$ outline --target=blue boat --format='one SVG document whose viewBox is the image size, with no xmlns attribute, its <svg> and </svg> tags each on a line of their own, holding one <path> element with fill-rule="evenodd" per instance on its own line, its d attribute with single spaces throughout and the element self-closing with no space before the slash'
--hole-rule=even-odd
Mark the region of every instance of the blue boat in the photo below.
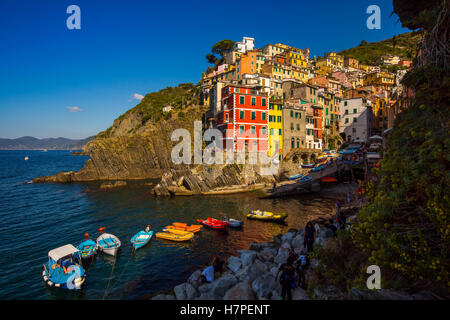
<svg viewBox="0 0 450 320">
<path fill-rule="evenodd" d="M 320 166 L 314 168 L 310 171 L 315 172 L 320 171 L 325 169 L 325 166 L 324 165 L 320 165 Z"/>
<path fill-rule="evenodd" d="M 43 263 L 44 269 L 42 275 L 45 282 L 48 286 L 72 290 L 76 290 L 80 289 L 85 280 L 86 275 L 83 267 L 77 262 L 78 249 L 70 244 L 49 251 L 48 256 L 48 260 L 44 265 Z"/>
<path fill-rule="evenodd" d="M 295 180 L 300 178 L 304 176 L 304 174 L 299 174 L 301 173 L 294 175 L 289 177 L 289 180 Z"/>
<path fill-rule="evenodd" d="M 304 182 L 311 181 L 312 179 L 312 177 L 310 176 L 305 176 L 303 177 L 297 181 Z"/>
<path fill-rule="evenodd" d="M 131 242 L 133 246 L 136 250 L 144 246 L 150 241 L 152 237 L 154 232 L 152 231 L 146 232 L 142 230 L 141 230 L 131 238 Z"/>
<path fill-rule="evenodd" d="M 311 164 L 302 164 L 301 167 L 304 168 L 312 168 L 316 165 L 313 163 Z"/>
<path fill-rule="evenodd" d="M 86 260 L 90 259 L 90 258 L 94 257 L 97 252 L 97 248 L 96 242 L 92 241 L 94 240 L 89 239 L 89 236 L 86 232 L 85 236 L 85 240 L 80 243 L 77 247 L 78 251 L 79 250 L 78 254 L 81 259 Z"/>
</svg>

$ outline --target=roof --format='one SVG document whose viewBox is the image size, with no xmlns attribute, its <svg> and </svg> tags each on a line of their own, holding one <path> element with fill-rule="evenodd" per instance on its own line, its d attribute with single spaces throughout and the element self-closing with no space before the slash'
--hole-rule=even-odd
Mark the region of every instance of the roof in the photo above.
<svg viewBox="0 0 450 320">
<path fill-rule="evenodd" d="M 72 244 L 68 244 L 66 245 L 49 251 L 48 255 L 52 260 L 57 261 L 60 259 L 78 252 L 78 248 L 77 250 Z"/>
</svg>

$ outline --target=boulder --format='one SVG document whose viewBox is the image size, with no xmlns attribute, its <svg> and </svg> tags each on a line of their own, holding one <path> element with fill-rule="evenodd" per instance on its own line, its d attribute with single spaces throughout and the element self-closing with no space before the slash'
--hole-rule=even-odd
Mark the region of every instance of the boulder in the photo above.
<svg viewBox="0 0 450 320">
<path fill-rule="evenodd" d="M 198 287 L 198 292 L 201 294 L 208 292 L 212 290 L 213 284 L 214 282 L 210 283 L 207 283 L 203 284 Z"/>
<path fill-rule="evenodd" d="M 284 243 L 289 243 L 289 246 L 292 239 L 295 235 L 295 232 L 289 232 L 285 234 L 281 237 L 281 241 Z"/>
<path fill-rule="evenodd" d="M 189 283 L 184 283 L 174 287 L 174 291 L 176 299 L 179 300 L 191 300 L 199 295 L 198 294 L 198 293 L 195 287 L 194 287 Z"/>
<path fill-rule="evenodd" d="M 198 297 L 193 300 L 217 300 L 218 298 L 214 296 L 212 292 L 205 292 L 203 293 Z"/>
<path fill-rule="evenodd" d="M 238 250 L 238 251 L 240 254 L 240 258 L 242 262 L 242 266 L 247 266 L 253 264 L 254 261 L 257 255 L 258 254 L 254 251 L 250 250 Z"/>
<path fill-rule="evenodd" d="M 303 235 L 297 234 L 291 241 L 291 246 L 295 249 L 300 248 L 304 248 L 304 239 Z"/>
<path fill-rule="evenodd" d="M 238 283 L 226 292 L 225 297 L 224 295 L 224 300 L 256 300 L 256 297 L 252 289 L 250 282 L 246 281 L 243 281 Z"/>
<path fill-rule="evenodd" d="M 284 242 L 281 244 L 281 248 L 282 248 L 290 250 L 291 248 L 291 246 L 290 242 Z"/>
<path fill-rule="evenodd" d="M 262 298 L 270 299 L 271 297 L 272 291 L 276 291 L 279 287 L 279 283 L 275 281 L 275 279 L 273 275 L 269 273 L 267 273 L 255 279 L 252 283 L 252 288 L 254 292 L 258 299 L 264 299 Z"/>
<path fill-rule="evenodd" d="M 273 248 L 274 246 L 274 244 L 269 242 L 267 243 L 251 243 L 249 247 L 250 250 L 256 251 L 258 252 L 266 248 Z"/>
<path fill-rule="evenodd" d="M 257 255 L 258 256 L 256 257 L 262 261 L 273 261 L 273 260 L 277 253 L 277 250 L 272 248 L 264 248 L 264 249 L 260 251 Z"/>
<path fill-rule="evenodd" d="M 280 248 L 277 255 L 274 259 L 274 263 L 278 265 L 283 264 L 281 263 L 286 263 L 287 260 L 289 256 L 289 250 L 285 248 Z"/>
<path fill-rule="evenodd" d="M 269 269 L 271 270 L 269 271 L 270 273 L 271 274 L 275 277 L 277 273 L 279 268 L 275 266 Z"/>
<path fill-rule="evenodd" d="M 292 291 L 292 299 L 295 300 L 310 300 L 310 299 L 306 292 L 302 288 L 298 287 Z"/>
<path fill-rule="evenodd" d="M 212 284 L 212 288 L 211 289 L 214 296 L 221 298 L 223 298 L 228 289 L 232 288 L 238 281 L 236 277 L 237 276 L 235 276 L 231 274 L 226 274 L 221 277 L 213 282 Z"/>
<path fill-rule="evenodd" d="M 268 271 L 267 266 L 262 262 L 258 259 L 255 259 L 255 261 L 253 265 L 247 266 L 240 270 L 236 275 L 240 281 L 248 281 L 252 282 L 255 279 Z"/>
<path fill-rule="evenodd" d="M 230 258 L 226 261 L 228 262 L 227 266 L 233 273 L 237 273 L 241 268 L 242 267 L 242 263 L 241 259 L 238 258 L 234 256 L 230 256 Z"/>
<path fill-rule="evenodd" d="M 199 284 L 200 286 L 200 281 L 195 281 L 199 276 L 201 274 L 202 270 L 196 270 L 196 271 L 192 273 L 190 277 L 188 278 L 187 283 L 191 284 L 194 288 L 198 288 Z"/>
<path fill-rule="evenodd" d="M 183 283 L 179 285 L 174 287 L 174 291 L 176 299 L 179 300 L 186 300 L 186 293 L 185 289 L 186 283 Z"/>
<path fill-rule="evenodd" d="M 314 298 L 317 300 L 341 300 L 346 299 L 344 295 L 339 289 L 334 286 L 331 286 L 319 285 L 314 288 Z"/>
</svg>

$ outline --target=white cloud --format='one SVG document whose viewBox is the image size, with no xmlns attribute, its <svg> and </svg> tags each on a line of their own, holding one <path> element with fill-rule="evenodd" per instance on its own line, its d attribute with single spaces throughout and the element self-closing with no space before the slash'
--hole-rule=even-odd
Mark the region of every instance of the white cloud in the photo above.
<svg viewBox="0 0 450 320">
<path fill-rule="evenodd" d="M 145 97 L 143 95 L 136 93 L 134 93 L 133 98 L 137 100 L 141 100 Z"/>
<path fill-rule="evenodd" d="M 68 106 L 67 108 L 69 111 L 70 112 L 79 112 L 83 111 L 82 109 L 76 106 L 70 107 L 72 106 Z"/>
</svg>

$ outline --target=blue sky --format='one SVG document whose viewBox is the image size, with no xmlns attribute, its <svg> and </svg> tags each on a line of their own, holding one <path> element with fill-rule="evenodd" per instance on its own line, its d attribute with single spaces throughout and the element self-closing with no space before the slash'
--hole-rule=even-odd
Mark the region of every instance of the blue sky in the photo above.
<svg viewBox="0 0 450 320">
<path fill-rule="evenodd" d="M 280 42 L 301 48 L 310 47 L 311 57 L 356 46 L 364 39 L 369 42 L 382 40 L 407 31 L 392 13 L 392 0 L 268 1 L 175 1 L 129 0 L 125 1 L 75 0 L 0 0 L 0 138 L 14 138 L 29 135 L 41 138 L 52 137 L 85 138 L 109 127 L 115 118 L 138 103 L 132 96 L 136 93 L 141 95 L 183 82 L 197 83 L 207 65 L 205 57 L 214 43 L 223 39 L 239 40 L 244 36 L 254 37 L 256 47 L 260 48 L 266 44 Z M 68 30 L 66 26 L 67 7 L 74 4 L 81 8 L 81 30 Z M 381 30 L 368 30 L 366 8 L 373 3 L 381 8 Z"/>
</svg>

